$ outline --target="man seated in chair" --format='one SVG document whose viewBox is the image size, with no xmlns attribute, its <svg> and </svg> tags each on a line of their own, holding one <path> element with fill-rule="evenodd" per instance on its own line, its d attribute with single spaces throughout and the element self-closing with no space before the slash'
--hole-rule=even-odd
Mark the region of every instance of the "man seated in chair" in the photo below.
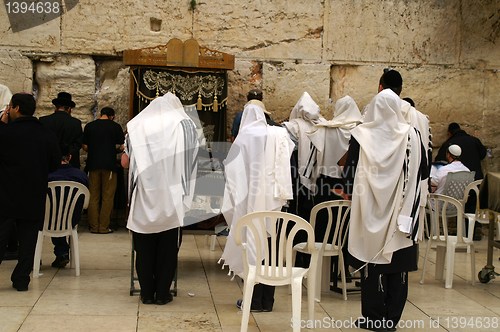
<svg viewBox="0 0 500 332">
<path fill-rule="evenodd" d="M 88 187 L 88 175 L 80 169 L 73 166 L 70 163 L 72 156 L 68 145 L 61 147 L 62 158 L 61 159 L 61 164 L 58 169 L 48 174 L 48 182 L 57 181 L 72 181 L 80 183 Z M 54 253 L 56 258 L 51 265 L 56 268 L 64 268 L 69 262 L 69 245 L 65 237 L 52 237 L 52 242 L 54 245 Z M 79 223 L 83 206 L 84 198 L 80 197 L 75 207 L 74 214 L 72 217 L 72 225 L 73 227 Z"/>
<path fill-rule="evenodd" d="M 442 194 L 444 190 L 447 174 L 451 172 L 467 171 L 467 172 L 471 171 L 460 161 L 460 157 L 462 153 L 460 146 L 456 145 L 451 145 L 447 150 L 446 157 L 448 164 L 440 167 L 435 174 L 435 176 L 431 178 L 431 182 L 432 192 L 438 194 Z"/>
</svg>

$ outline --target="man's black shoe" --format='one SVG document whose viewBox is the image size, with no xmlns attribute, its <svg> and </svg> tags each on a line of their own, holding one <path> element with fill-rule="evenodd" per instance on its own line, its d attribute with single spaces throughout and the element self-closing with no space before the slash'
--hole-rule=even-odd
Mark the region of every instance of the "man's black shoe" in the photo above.
<svg viewBox="0 0 500 332">
<path fill-rule="evenodd" d="M 264 310 L 261 308 L 259 308 L 251 307 L 250 312 L 261 312 L 265 311 L 269 312 L 272 311 L 272 307 L 270 310 Z M 243 301 L 242 299 L 238 299 L 236 303 L 236 307 L 241 310 L 243 309 Z"/>
<path fill-rule="evenodd" d="M 13 289 L 14 288 L 18 291 L 28 291 L 28 285 L 21 285 L 14 283 L 12 285 Z"/>
<path fill-rule="evenodd" d="M 172 294 L 168 293 L 166 299 L 162 299 L 158 298 L 155 300 L 155 304 L 160 305 L 164 305 L 168 303 L 172 302 L 173 298 Z"/>
<path fill-rule="evenodd" d="M 148 305 L 148 304 L 152 304 L 154 303 L 153 299 L 147 298 L 145 298 L 141 297 L 141 299 L 142 303 Z"/>
<path fill-rule="evenodd" d="M 55 268 L 64 268 L 69 262 L 69 257 L 68 255 L 65 255 L 61 256 L 57 256 L 55 260 L 52 262 L 51 266 Z"/>
</svg>

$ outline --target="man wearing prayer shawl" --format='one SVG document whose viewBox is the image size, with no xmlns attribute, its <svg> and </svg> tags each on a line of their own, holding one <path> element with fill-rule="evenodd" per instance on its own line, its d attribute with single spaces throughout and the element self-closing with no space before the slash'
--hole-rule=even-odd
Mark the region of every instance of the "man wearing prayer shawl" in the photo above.
<svg viewBox="0 0 500 332">
<path fill-rule="evenodd" d="M 314 204 L 313 196 L 317 193 L 316 182 L 319 175 L 317 164 L 318 151 L 307 134 L 315 130 L 314 126 L 327 121 L 320 115 L 320 109 L 318 105 L 307 92 L 304 92 L 293 108 L 289 117 L 289 121 L 284 122 L 283 125 L 288 131 L 292 139 L 296 144 L 296 150 L 293 155 L 292 162 L 294 185 L 294 199 L 291 203 L 289 212 L 296 214 L 308 220 L 310 216 L 310 212 Z"/>
<path fill-rule="evenodd" d="M 317 152 L 317 170 L 318 174 L 317 187 L 317 193 L 315 196 L 315 204 L 328 200 L 340 197 L 332 195 L 331 189 L 339 187 L 343 184 L 342 177 L 342 170 L 338 163 L 347 151 L 349 146 L 349 141 L 351 137 L 351 130 L 355 128 L 362 120 L 362 116 L 356 103 L 352 97 L 348 96 L 344 96 L 335 102 L 335 107 L 334 116 L 332 120 L 321 122 L 314 126 L 307 134 L 307 135 Z"/>
<path fill-rule="evenodd" d="M 136 268 L 141 290 L 141 299 L 144 304 L 165 304 L 171 301 L 170 287 L 177 267 L 177 257 L 181 239 L 180 226 L 182 226 L 185 213 L 191 204 L 194 192 L 196 172 L 196 156 L 198 148 L 198 142 L 195 124 L 185 112 L 180 100 L 170 92 L 163 96 L 159 97 L 126 124 L 128 133 L 125 153 L 122 159 L 122 167 L 129 167 L 129 202 L 130 208 L 127 226 L 132 232 L 134 247 L 136 254 Z"/>
<path fill-rule="evenodd" d="M 259 211 L 279 211 L 292 196 L 290 158 L 294 145 L 285 129 L 281 127 L 267 125 L 264 110 L 259 103 L 247 103 L 244 109 L 238 135 L 232 145 L 224 162 L 226 182 L 222 210 L 230 230 L 221 259 L 229 268 L 230 273 L 241 276 L 244 271 L 242 253 L 242 249 L 235 244 L 233 232 L 239 219 L 249 213 Z M 251 310 L 266 311 L 271 311 L 274 303 L 274 287 L 270 286 L 257 284 L 254 288 Z M 255 249 L 251 245 L 247 248 L 250 264 L 255 258 Z"/>
<path fill-rule="evenodd" d="M 347 180 L 352 181 L 353 175 L 352 204 L 348 242 L 348 249 L 354 260 L 352 264 L 362 269 L 361 278 L 361 316 L 357 321 L 358 327 L 370 330 L 384 330 L 395 331 L 405 305 L 408 290 L 407 273 L 417 269 L 418 248 L 416 244 L 418 238 L 421 179 L 428 177 L 426 153 L 419 132 L 406 121 L 401 111 L 403 103 L 399 97 L 402 87 L 402 76 L 395 70 L 385 71 L 380 80 L 379 92 L 367 106 L 363 123 L 359 125 L 351 131 L 352 136 L 345 168 Z"/>
</svg>

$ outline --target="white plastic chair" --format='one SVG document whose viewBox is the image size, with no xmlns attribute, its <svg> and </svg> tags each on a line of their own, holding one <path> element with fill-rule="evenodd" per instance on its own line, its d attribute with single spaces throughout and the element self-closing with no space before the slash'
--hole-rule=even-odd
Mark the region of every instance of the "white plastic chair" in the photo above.
<svg viewBox="0 0 500 332">
<path fill-rule="evenodd" d="M 461 202 L 454 198 L 439 194 L 429 194 L 428 199 L 428 204 L 434 208 L 429 209 L 430 215 L 430 230 L 423 265 L 420 283 L 424 284 L 425 268 L 431 246 L 436 243 L 436 266 L 435 279 L 443 280 L 443 270 L 446 269 L 445 280 L 445 288 L 452 288 L 455 254 L 456 248 L 469 248 L 471 257 L 471 283 L 475 284 L 475 254 L 473 241 L 464 236 L 464 226 L 462 222 L 457 222 L 463 220 L 463 206 Z M 457 236 L 448 235 L 448 219 L 456 216 L 457 223 Z M 450 211 L 456 211 L 451 216 Z"/>
<path fill-rule="evenodd" d="M 69 181 L 53 181 L 48 183 L 48 192 L 46 202 L 46 208 L 43 229 L 39 232 L 35 252 L 33 271 L 33 278 L 39 278 L 40 262 L 43 245 L 44 236 L 51 237 L 57 237 L 70 236 L 70 267 L 75 269 L 75 275 L 79 277 L 80 273 L 79 250 L 77 226 L 72 227 L 72 220 L 78 198 L 84 196 L 83 210 L 88 207 L 90 195 L 89 190 L 83 185 L 77 182 Z M 77 214 L 83 211 L 76 211 Z"/>
<path fill-rule="evenodd" d="M 348 225 L 349 221 L 348 217 L 351 207 L 351 202 L 347 200 L 333 200 L 320 203 L 314 206 L 311 211 L 310 224 L 316 230 L 317 223 L 321 223 L 326 224 L 326 230 L 322 242 L 316 242 L 315 247 L 318 252 L 318 264 L 317 268 L 315 298 L 317 302 L 321 302 L 321 289 L 329 289 L 330 283 L 330 276 L 332 271 L 331 262 L 331 256 L 338 256 L 338 267 L 341 274 L 343 300 L 347 300 L 346 275 L 344 265 L 344 259 L 342 249 L 346 239 Z M 306 249 L 307 243 L 299 243 L 294 246 L 294 258 L 297 251 L 298 252 L 309 254 Z M 322 220 L 317 220 L 319 212 L 327 212 L 329 218 Z M 330 236 L 332 227 L 334 227 L 333 236 Z"/>
<path fill-rule="evenodd" d="M 265 212 L 253 212 L 242 217 L 236 224 L 234 241 L 237 245 L 242 246 L 243 254 L 244 276 L 243 312 L 241 324 L 241 331 L 247 331 L 254 284 L 259 283 L 275 286 L 291 285 L 292 291 L 293 331 L 300 331 L 302 290 L 302 283 L 303 277 L 308 276 L 308 312 L 310 321 L 314 321 L 314 292 L 309 290 L 315 290 L 315 276 L 318 255 L 314 244 L 314 231 L 312 227 L 307 221 L 300 217 L 289 213 L 277 211 L 267 211 Z M 293 240 L 299 231 L 305 231 L 308 237 L 306 248 L 312 253 L 311 262 L 309 268 L 299 268 L 293 266 L 293 256 L 292 252 Z"/>
</svg>

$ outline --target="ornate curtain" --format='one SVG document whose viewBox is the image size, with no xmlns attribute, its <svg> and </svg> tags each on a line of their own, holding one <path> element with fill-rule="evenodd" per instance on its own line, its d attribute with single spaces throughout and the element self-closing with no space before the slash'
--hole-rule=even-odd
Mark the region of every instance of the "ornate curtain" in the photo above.
<svg viewBox="0 0 500 332">
<path fill-rule="evenodd" d="M 134 116 L 144 109 L 152 100 L 169 92 L 174 93 L 181 101 L 186 111 L 203 130 L 205 137 L 209 142 L 218 141 L 225 141 L 226 133 L 225 135 L 226 122 L 225 117 L 227 105 L 227 76 L 226 71 L 186 70 L 175 70 L 166 68 L 152 67 L 132 67 L 131 72 L 133 77 L 135 92 L 133 110 Z"/>
</svg>

